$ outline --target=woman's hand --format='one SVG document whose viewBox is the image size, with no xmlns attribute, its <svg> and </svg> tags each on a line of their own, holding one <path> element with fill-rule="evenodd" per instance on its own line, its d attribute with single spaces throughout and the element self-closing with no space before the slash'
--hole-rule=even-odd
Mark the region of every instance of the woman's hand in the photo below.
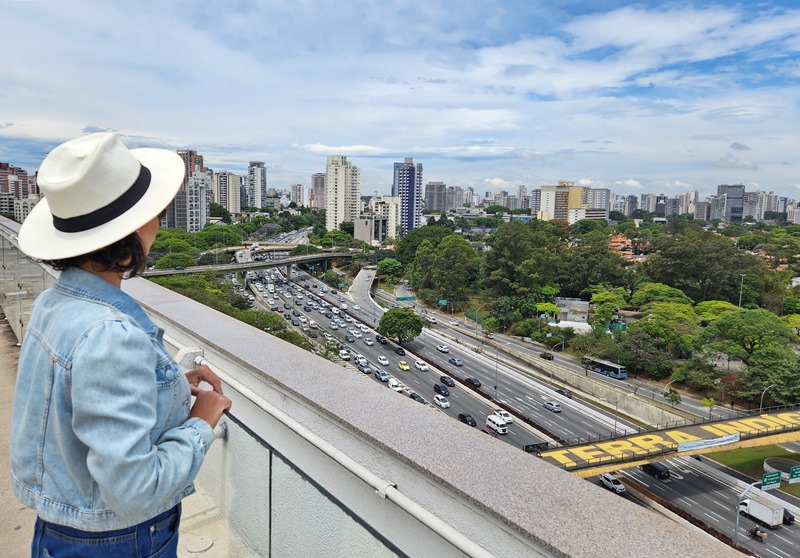
<svg viewBox="0 0 800 558">
<path fill-rule="evenodd" d="M 205 364 L 186 373 L 192 395 L 196 397 L 189 416 L 199 418 L 208 423 L 214 429 L 223 413 L 231 408 L 231 400 L 222 394 L 221 382 L 215 373 Z M 213 390 L 204 390 L 199 387 L 202 382 L 207 382 Z"/>
</svg>

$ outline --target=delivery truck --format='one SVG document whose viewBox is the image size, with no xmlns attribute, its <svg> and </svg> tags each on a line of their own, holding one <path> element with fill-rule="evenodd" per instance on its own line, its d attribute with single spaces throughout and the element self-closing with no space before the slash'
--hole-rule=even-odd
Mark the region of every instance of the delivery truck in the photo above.
<svg viewBox="0 0 800 558">
<path fill-rule="evenodd" d="M 783 523 L 784 513 L 784 509 L 782 505 L 774 503 L 764 498 L 758 498 L 751 494 L 750 497 L 741 501 L 739 505 L 739 513 L 744 516 L 750 517 L 758 523 L 769 528 L 775 528 Z"/>
</svg>

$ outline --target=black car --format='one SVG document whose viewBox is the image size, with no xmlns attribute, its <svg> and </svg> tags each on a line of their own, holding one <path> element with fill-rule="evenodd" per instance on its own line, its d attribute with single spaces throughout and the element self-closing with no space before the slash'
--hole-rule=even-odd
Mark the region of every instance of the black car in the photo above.
<svg viewBox="0 0 800 558">
<path fill-rule="evenodd" d="M 457 357 L 452 357 L 448 359 L 448 362 L 458 367 L 463 366 L 463 362 L 461 358 Z"/>
<path fill-rule="evenodd" d="M 292 316 L 288 313 L 283 313 L 284 317 L 287 321 L 292 319 Z"/>
<path fill-rule="evenodd" d="M 349 342 L 355 342 L 356 338 L 351 334 L 347 334 L 345 338 L 346 341 Z"/>
<path fill-rule="evenodd" d="M 784 508 L 783 519 L 783 524 L 788 525 L 794 524 L 795 522 L 795 518 L 794 516 L 791 512 Z"/>
<path fill-rule="evenodd" d="M 468 413 L 461 413 L 458 415 L 458 419 L 462 422 L 472 427 L 475 427 L 477 423 L 472 415 Z"/>
<path fill-rule="evenodd" d="M 299 320 L 295 318 L 294 317 L 291 321 L 292 325 L 295 326 L 299 326 L 300 324 Z"/>
<path fill-rule="evenodd" d="M 420 403 L 426 403 L 426 401 L 419 395 L 414 392 L 409 393 L 409 397 Z"/>
<path fill-rule="evenodd" d="M 478 388 L 482 385 L 479 379 L 472 377 L 468 377 L 464 379 L 464 381 L 467 385 L 474 388 Z"/>
<path fill-rule="evenodd" d="M 434 392 L 440 394 L 444 396 L 449 396 L 450 394 L 449 390 L 445 385 L 437 383 L 435 383 L 433 387 L 434 388 Z"/>
<path fill-rule="evenodd" d="M 454 381 L 451 377 L 447 376 L 441 376 L 440 378 L 440 382 L 445 385 L 450 387 L 454 387 L 455 386 L 455 382 Z"/>
<path fill-rule="evenodd" d="M 563 388 L 559 388 L 554 391 L 566 397 L 571 399 L 572 398 L 572 394 L 571 393 L 568 389 Z"/>
<path fill-rule="evenodd" d="M 380 343 L 381 344 L 385 344 L 388 342 L 387 341 L 386 337 L 380 334 L 376 334 L 375 337 L 376 342 Z"/>
<path fill-rule="evenodd" d="M 283 307 L 286 309 L 290 309 L 292 308 L 291 304 L 287 303 L 284 303 Z"/>
<path fill-rule="evenodd" d="M 298 317 L 302 314 L 296 309 L 295 308 L 292 312 L 292 315 L 296 317 Z"/>
<path fill-rule="evenodd" d="M 539 354 L 540 358 L 542 358 L 548 360 L 552 360 L 554 359 L 554 355 L 552 353 L 548 352 L 543 352 Z"/>
<path fill-rule="evenodd" d="M 397 347 L 396 347 L 394 352 L 398 355 L 403 356 L 407 355 L 406 354 L 405 350 L 401 347 L 399 346 Z"/>
</svg>

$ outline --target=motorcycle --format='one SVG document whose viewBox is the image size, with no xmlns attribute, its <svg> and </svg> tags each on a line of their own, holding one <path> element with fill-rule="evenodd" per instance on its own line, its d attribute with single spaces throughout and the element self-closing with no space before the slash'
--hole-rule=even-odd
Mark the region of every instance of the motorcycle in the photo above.
<svg viewBox="0 0 800 558">
<path fill-rule="evenodd" d="M 758 541 L 763 543 L 767 535 L 766 533 L 759 530 L 759 529 L 755 527 L 747 530 L 748 536 Z"/>
</svg>

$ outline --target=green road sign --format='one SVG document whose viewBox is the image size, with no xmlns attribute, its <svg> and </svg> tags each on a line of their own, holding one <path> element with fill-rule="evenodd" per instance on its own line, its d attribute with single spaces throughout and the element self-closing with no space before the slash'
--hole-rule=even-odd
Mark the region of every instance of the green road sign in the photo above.
<svg viewBox="0 0 800 558">
<path fill-rule="evenodd" d="M 438 300 L 438 305 L 443 306 L 447 305 L 448 303 L 449 302 L 445 299 L 442 299 Z"/>
<path fill-rule="evenodd" d="M 774 472 L 764 473 L 762 477 L 762 490 L 768 490 L 772 489 L 779 488 L 781 483 L 781 472 L 779 471 Z"/>
<path fill-rule="evenodd" d="M 800 483 L 800 465 L 791 467 L 789 475 L 789 484 Z"/>
<path fill-rule="evenodd" d="M 413 301 L 417 299 L 415 296 L 406 296 L 402 297 L 396 297 L 396 301 Z"/>
</svg>

